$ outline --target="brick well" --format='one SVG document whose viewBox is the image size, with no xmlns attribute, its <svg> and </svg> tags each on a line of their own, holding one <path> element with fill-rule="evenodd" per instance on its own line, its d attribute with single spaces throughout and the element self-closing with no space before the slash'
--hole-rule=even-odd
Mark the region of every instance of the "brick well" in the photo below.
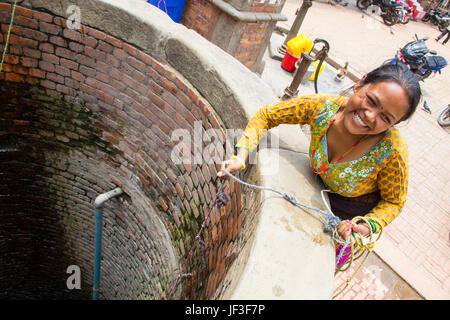
<svg viewBox="0 0 450 320">
<path fill-rule="evenodd" d="M 90 299 L 92 290 L 94 251 L 94 199 L 100 194 L 120 186 L 126 194 L 107 202 L 104 210 L 100 299 L 166 299 L 206 214 L 211 207 L 220 183 L 216 178 L 216 163 L 177 164 L 170 158 L 175 145 L 171 138 L 172 131 L 182 128 L 192 133 L 197 125 L 206 136 L 209 129 L 219 130 L 223 144 L 224 130 L 208 102 L 177 71 L 138 48 L 101 30 L 84 25 L 78 30 L 68 29 L 64 19 L 51 13 L 18 6 L 0 81 L 0 286 L 0 297 L 6 299 Z M 227 182 L 226 189 L 232 200 L 220 210 L 215 208 L 201 237 L 207 245 L 204 254 L 197 249 L 184 272 L 191 272 L 194 276 L 182 280 L 174 298 L 201 299 L 212 297 L 221 284 L 238 251 L 244 206 L 239 186 Z M 0 3 L 0 47 L 3 52 L 9 26 L 11 4 Z M 82 278 L 81 290 L 69 290 L 66 286 L 68 265 L 80 265 Z M 206 148 L 210 143 L 204 139 L 201 147 Z"/>
</svg>

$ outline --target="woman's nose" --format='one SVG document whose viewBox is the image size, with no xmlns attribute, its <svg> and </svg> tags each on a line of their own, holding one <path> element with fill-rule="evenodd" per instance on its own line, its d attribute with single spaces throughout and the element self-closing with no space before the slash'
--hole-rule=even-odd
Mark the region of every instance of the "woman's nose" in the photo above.
<svg viewBox="0 0 450 320">
<path fill-rule="evenodd" d="M 371 108 L 369 108 L 365 110 L 365 115 L 368 122 L 369 120 L 372 124 L 373 121 L 375 121 L 377 115 L 377 111 Z"/>
</svg>

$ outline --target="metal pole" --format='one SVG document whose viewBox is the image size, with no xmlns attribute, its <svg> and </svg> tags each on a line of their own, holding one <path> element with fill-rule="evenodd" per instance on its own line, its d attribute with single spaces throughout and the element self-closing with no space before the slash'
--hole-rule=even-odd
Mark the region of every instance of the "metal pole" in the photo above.
<svg viewBox="0 0 450 320">
<path fill-rule="evenodd" d="M 278 52 L 283 55 L 286 53 L 287 43 L 287 42 L 293 38 L 297 35 L 305 17 L 308 10 L 312 5 L 312 0 L 303 0 L 303 2 L 299 10 L 297 10 L 296 17 L 292 26 L 285 39 L 284 43 L 278 48 Z"/>
<path fill-rule="evenodd" d="M 302 55 L 299 65 L 293 77 L 293 79 L 290 85 L 291 86 L 286 87 L 284 91 L 284 95 L 281 98 L 281 100 L 286 100 L 291 98 L 297 96 L 298 92 L 299 92 L 298 88 L 308 69 L 311 64 L 311 63 L 316 59 L 313 57 L 308 53 L 303 52 Z"/>
</svg>

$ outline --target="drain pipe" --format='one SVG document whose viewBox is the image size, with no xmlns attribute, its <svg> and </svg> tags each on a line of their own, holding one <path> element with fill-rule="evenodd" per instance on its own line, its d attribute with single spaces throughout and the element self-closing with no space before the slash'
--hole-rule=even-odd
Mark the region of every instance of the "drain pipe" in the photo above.
<svg viewBox="0 0 450 320">
<path fill-rule="evenodd" d="M 98 295 L 100 276 L 101 249 L 102 227 L 102 222 L 103 206 L 106 201 L 123 193 L 122 188 L 117 188 L 115 189 L 97 196 L 94 203 L 96 224 L 95 225 L 95 250 L 94 273 L 93 296 L 93 300 L 98 300 Z"/>
</svg>

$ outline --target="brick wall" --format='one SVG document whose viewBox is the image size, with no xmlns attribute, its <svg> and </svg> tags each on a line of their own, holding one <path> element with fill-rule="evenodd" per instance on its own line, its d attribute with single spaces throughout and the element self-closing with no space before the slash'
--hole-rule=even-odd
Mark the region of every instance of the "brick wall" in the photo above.
<svg viewBox="0 0 450 320">
<path fill-rule="evenodd" d="M 212 35 L 216 24 L 220 14 L 220 10 L 210 2 L 207 0 L 186 0 L 185 5 L 180 23 L 194 30 L 208 40 L 211 40 Z"/>
<path fill-rule="evenodd" d="M 172 130 L 183 128 L 191 132 L 198 123 L 203 134 L 208 135 L 208 129 L 219 129 L 223 142 L 224 132 L 208 103 L 176 71 L 154 59 L 148 54 L 100 30 L 82 25 L 80 30 L 69 30 L 63 18 L 18 6 L 3 70 L 0 74 L 1 89 L 0 110 L 0 168 L 3 173 L 0 177 L 0 261 L 0 296 L 4 298 L 90 298 L 93 274 L 94 209 L 92 204 L 97 195 L 120 185 L 126 194 L 106 203 L 104 214 L 102 274 L 100 286 L 100 298 L 111 299 L 119 298 L 166 299 L 179 271 L 171 264 L 167 251 L 175 251 L 178 268 L 182 265 L 206 214 L 212 206 L 219 183 L 215 177 L 217 169 L 215 164 L 175 164 L 170 156 L 175 144 L 171 139 Z M 192 272 L 194 277 L 182 279 L 177 296 L 188 299 L 211 297 L 220 285 L 237 252 L 236 246 L 239 241 L 243 206 L 239 185 L 228 182 L 225 189 L 231 196 L 231 201 L 223 208 L 213 210 L 202 237 L 206 244 L 204 255 L 197 249 L 184 272 Z M 66 267 L 71 264 L 80 265 L 82 273 L 82 291 L 66 291 Z M 11 6 L 0 2 L 0 48 L 3 52 L 9 25 Z M 203 148 L 209 144 L 202 140 Z"/>
<path fill-rule="evenodd" d="M 263 69 L 262 60 L 263 54 L 267 47 L 271 35 L 276 25 L 276 21 L 242 22 L 232 18 L 224 12 L 207 0 L 187 0 L 183 13 L 181 21 L 185 26 L 194 30 L 233 56 L 251 70 L 255 72 L 261 73 Z M 274 1 L 262 0 L 245 1 L 237 0 L 228 2 L 237 9 L 246 12 L 280 13 L 285 1 Z"/>
</svg>

